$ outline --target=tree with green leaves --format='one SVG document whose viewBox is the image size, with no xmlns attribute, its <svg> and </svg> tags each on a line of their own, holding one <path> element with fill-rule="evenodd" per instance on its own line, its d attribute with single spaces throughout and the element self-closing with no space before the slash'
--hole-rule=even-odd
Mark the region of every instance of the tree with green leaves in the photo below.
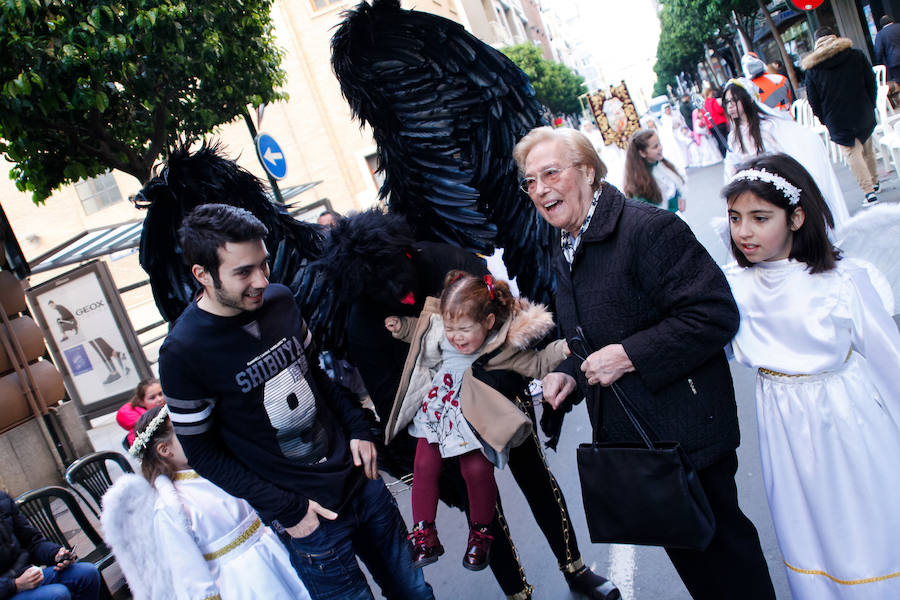
<svg viewBox="0 0 900 600">
<path fill-rule="evenodd" d="M 565 65 L 544 59 L 540 50 L 532 44 L 524 43 L 501 49 L 501 51 L 521 69 L 529 78 L 534 88 L 537 100 L 555 114 L 573 114 L 582 111 L 578 98 L 587 91 L 584 85 L 584 78 Z"/>
<path fill-rule="evenodd" d="M 657 62 L 654 68 L 658 77 L 654 90 L 655 95 L 666 93 L 667 85 L 674 85 L 678 74 L 684 72 L 692 72 L 696 70 L 696 66 L 704 57 L 705 42 L 712 37 L 715 27 L 704 5 L 694 0 L 664 0 L 659 16 L 661 33 L 657 49 Z"/>
<path fill-rule="evenodd" d="M 258 105 L 285 97 L 279 90 L 286 76 L 280 68 L 281 52 L 275 45 L 270 13 L 273 0 L 220 0 L 216 2 L 189 2 L 183 0 L 0 0 L 0 151 L 14 166 L 9 175 L 21 191 L 31 191 L 34 203 L 41 203 L 58 187 L 117 168 L 146 183 L 156 160 L 179 142 L 193 140 L 247 112 L 247 104 Z"/>
</svg>

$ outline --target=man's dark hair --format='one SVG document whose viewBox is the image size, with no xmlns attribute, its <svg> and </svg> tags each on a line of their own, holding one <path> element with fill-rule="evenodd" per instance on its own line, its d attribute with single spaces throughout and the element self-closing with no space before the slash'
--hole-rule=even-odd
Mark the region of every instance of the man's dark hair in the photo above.
<svg viewBox="0 0 900 600">
<path fill-rule="evenodd" d="M 894 23 L 894 22 L 893 18 L 889 15 L 885 14 L 880 19 L 879 24 L 881 28 L 883 28 L 890 24 Z"/>
<path fill-rule="evenodd" d="M 247 210 L 233 206 L 222 204 L 205 204 L 195 208 L 184 220 L 179 230 L 179 239 L 186 264 L 190 267 L 196 263 L 211 275 L 216 286 L 220 285 L 219 272 L 220 260 L 217 250 L 227 243 L 237 243 L 264 239 L 268 234 L 268 230 L 263 223 Z"/>
<path fill-rule="evenodd" d="M 818 28 L 815 32 L 814 36 L 815 40 L 817 40 L 823 37 L 834 35 L 836 35 L 833 29 L 824 25 L 823 27 Z"/>
</svg>

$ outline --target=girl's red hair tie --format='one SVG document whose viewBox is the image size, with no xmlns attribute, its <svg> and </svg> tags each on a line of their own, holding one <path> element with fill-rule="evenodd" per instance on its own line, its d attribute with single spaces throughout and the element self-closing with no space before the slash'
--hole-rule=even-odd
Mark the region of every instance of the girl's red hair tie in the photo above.
<svg viewBox="0 0 900 600">
<path fill-rule="evenodd" d="M 482 279 L 487 286 L 489 291 L 489 296 L 491 300 L 495 300 L 494 288 L 493 283 L 493 279 L 491 275 L 484 275 Z"/>
</svg>

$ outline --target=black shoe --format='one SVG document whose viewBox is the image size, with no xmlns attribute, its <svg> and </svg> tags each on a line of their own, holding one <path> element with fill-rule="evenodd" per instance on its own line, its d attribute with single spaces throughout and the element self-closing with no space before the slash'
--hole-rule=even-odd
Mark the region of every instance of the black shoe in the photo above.
<svg viewBox="0 0 900 600">
<path fill-rule="evenodd" d="M 878 193 L 880 190 L 880 182 L 876 182 L 873 187 L 873 191 L 874 193 Z"/>
<path fill-rule="evenodd" d="M 119 373 L 111 373 L 103 382 L 103 384 L 108 384 L 113 382 L 116 381 L 122 377 Z"/>
<path fill-rule="evenodd" d="M 865 194 L 865 199 L 862 206 L 873 206 L 879 202 L 877 195 L 873 192 Z"/>
<path fill-rule="evenodd" d="M 616 586 L 610 581 L 603 577 L 596 574 L 586 566 L 582 566 L 580 569 L 573 573 L 566 573 L 565 577 L 569 586 L 572 591 L 583 595 L 592 600 L 618 600 L 622 597 Z"/>
</svg>

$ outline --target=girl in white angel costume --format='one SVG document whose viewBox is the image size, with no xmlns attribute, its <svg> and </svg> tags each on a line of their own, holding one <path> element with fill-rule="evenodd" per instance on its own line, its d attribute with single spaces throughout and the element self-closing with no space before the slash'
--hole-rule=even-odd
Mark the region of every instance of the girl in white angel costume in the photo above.
<svg viewBox="0 0 900 600">
<path fill-rule="evenodd" d="M 105 537 L 120 565 L 135 599 L 162 600 L 252 599 L 309 600 L 310 596 L 292 566 L 286 550 L 274 533 L 261 522 L 257 514 L 246 501 L 231 496 L 190 469 L 169 421 L 167 407 L 163 406 L 143 414 L 135 428 L 137 435 L 131 453 L 140 458 L 143 477 L 129 474 L 118 479 L 103 498 L 102 523 Z"/>
<path fill-rule="evenodd" d="M 813 176 L 831 212 L 834 223 L 832 230 L 838 234 L 849 217 L 849 212 L 837 177 L 821 138 L 811 130 L 793 121 L 789 114 L 769 107 L 760 101 L 757 87 L 747 79 L 732 79 L 727 83 L 723 96 L 723 106 L 728 117 L 730 126 L 727 142 L 728 148 L 724 163 L 725 182 L 735 174 L 740 164 L 757 155 L 780 152 L 789 155 L 803 165 Z"/>
<path fill-rule="evenodd" d="M 883 278 L 878 271 L 866 263 L 841 256 L 825 232 L 832 215 L 812 177 L 798 162 L 783 154 L 757 156 L 743 165 L 723 191 L 728 206 L 732 250 L 738 262 L 725 269 L 741 314 L 741 324 L 730 348 L 739 362 L 758 369 L 756 396 L 761 459 L 767 495 L 794 600 L 868 599 L 900 598 L 900 475 L 900 335 L 891 316 L 893 299 L 889 291 L 880 296 L 873 284 Z"/>
</svg>

